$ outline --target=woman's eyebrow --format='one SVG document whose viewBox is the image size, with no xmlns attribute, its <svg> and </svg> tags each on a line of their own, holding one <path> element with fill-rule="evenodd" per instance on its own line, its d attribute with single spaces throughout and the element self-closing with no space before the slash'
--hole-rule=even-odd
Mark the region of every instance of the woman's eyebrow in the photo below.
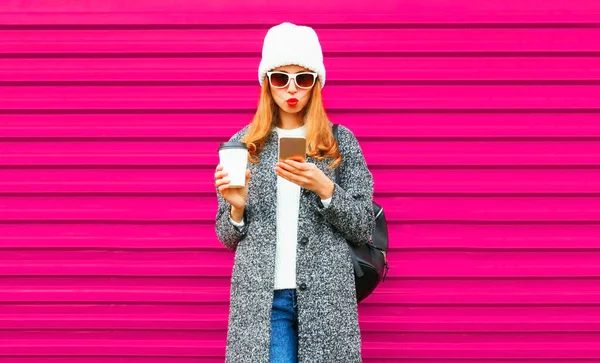
<svg viewBox="0 0 600 363">
<path fill-rule="evenodd" d="M 279 70 L 281 71 L 275 71 L 278 72 L 290 74 L 294 74 L 306 72 L 310 72 L 309 71 L 303 70 L 296 72 L 291 72 L 283 71 Z"/>
</svg>

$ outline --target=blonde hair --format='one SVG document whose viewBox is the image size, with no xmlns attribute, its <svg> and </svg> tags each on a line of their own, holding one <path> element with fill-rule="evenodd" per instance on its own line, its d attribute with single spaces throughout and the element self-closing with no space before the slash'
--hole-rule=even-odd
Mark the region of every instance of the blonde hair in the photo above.
<svg viewBox="0 0 600 363">
<path fill-rule="evenodd" d="M 332 158 L 333 160 L 328 167 L 335 168 L 341 164 L 342 158 L 331 130 L 330 123 L 323 104 L 320 84 L 317 81 L 311 91 L 311 97 L 308 103 L 301 112 L 307 129 L 306 137 L 307 141 L 307 155 L 318 160 L 323 160 L 327 158 Z M 260 162 L 260 153 L 264 149 L 266 141 L 272 130 L 276 117 L 278 111 L 278 107 L 272 97 L 268 80 L 265 80 L 262 87 L 258 107 L 251 123 L 245 135 L 241 141 L 247 143 L 249 150 L 249 154 L 248 158 L 249 162 L 256 164 Z"/>
</svg>

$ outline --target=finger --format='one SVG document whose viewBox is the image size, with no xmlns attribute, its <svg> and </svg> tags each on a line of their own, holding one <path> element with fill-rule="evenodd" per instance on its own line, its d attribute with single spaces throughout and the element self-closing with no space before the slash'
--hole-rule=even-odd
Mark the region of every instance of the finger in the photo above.
<svg viewBox="0 0 600 363">
<path fill-rule="evenodd" d="M 215 174 L 215 179 L 220 179 L 228 175 L 228 173 L 224 171 L 220 171 Z"/>
<path fill-rule="evenodd" d="M 219 186 L 218 189 L 221 194 L 222 194 L 224 190 L 226 190 L 229 186 L 230 183 L 228 182 L 224 184 Z"/>
<path fill-rule="evenodd" d="M 311 164 L 304 162 L 299 162 L 294 160 L 288 159 L 284 161 L 286 162 L 285 163 L 292 166 L 297 169 L 302 171 L 309 170 L 311 166 Z"/>
<path fill-rule="evenodd" d="M 285 179 L 301 186 L 305 185 L 307 181 L 307 179 L 300 175 L 294 174 L 290 172 L 280 168 L 276 168 L 276 170 L 278 174 L 279 175 Z"/>
<path fill-rule="evenodd" d="M 282 168 L 283 167 L 276 166 L 275 169 L 276 173 L 280 176 L 287 180 L 292 181 L 293 181 L 294 174 Z"/>
<path fill-rule="evenodd" d="M 218 164 L 215 170 L 215 172 L 219 171 L 223 169 L 223 167 L 220 163 L 219 166 Z"/>
<path fill-rule="evenodd" d="M 224 171 L 220 171 L 216 173 L 215 172 L 215 177 L 217 178 L 221 178 L 229 174 L 227 173 L 229 172 Z"/>
<path fill-rule="evenodd" d="M 292 165 L 286 162 L 280 162 L 276 165 L 283 169 L 295 174 L 299 174 L 301 171 Z"/>
<path fill-rule="evenodd" d="M 230 179 L 226 178 L 222 178 L 224 179 L 219 179 L 215 182 L 215 186 L 218 187 L 219 187 L 225 184 L 229 184 L 230 183 Z"/>
</svg>

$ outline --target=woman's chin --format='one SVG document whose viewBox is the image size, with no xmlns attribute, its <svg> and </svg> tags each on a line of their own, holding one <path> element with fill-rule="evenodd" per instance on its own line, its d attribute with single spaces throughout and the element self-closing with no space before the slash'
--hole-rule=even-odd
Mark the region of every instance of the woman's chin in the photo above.
<svg viewBox="0 0 600 363">
<path fill-rule="evenodd" d="M 287 113 L 293 114 L 298 113 L 301 111 L 302 111 L 303 107 L 299 106 L 300 105 L 291 106 L 286 103 L 287 104 L 281 105 L 280 104 L 280 108 Z"/>
</svg>

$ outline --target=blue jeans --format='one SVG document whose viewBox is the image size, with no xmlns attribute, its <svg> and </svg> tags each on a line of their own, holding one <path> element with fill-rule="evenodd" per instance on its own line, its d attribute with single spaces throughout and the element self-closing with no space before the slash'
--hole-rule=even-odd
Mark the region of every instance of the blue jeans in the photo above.
<svg viewBox="0 0 600 363">
<path fill-rule="evenodd" d="M 271 363 L 297 363 L 297 331 L 298 325 L 297 302 L 296 289 L 285 289 L 283 290 L 274 290 L 274 294 L 271 318 L 270 362 Z"/>
</svg>

